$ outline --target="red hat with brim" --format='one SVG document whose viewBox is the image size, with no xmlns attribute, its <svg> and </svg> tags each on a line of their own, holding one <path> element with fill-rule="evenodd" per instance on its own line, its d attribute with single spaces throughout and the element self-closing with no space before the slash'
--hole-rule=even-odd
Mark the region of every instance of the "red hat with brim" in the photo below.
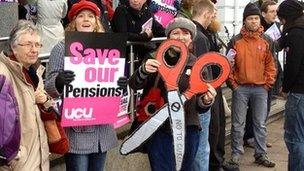
<svg viewBox="0 0 304 171">
<path fill-rule="evenodd" d="M 68 17 L 69 21 L 72 21 L 74 16 L 78 14 L 81 11 L 85 9 L 86 9 L 90 10 L 94 12 L 96 16 L 100 16 L 100 10 L 95 3 L 89 1 L 83 0 L 80 1 L 80 2 L 73 4 L 73 5 L 71 9 L 68 14 Z"/>
</svg>

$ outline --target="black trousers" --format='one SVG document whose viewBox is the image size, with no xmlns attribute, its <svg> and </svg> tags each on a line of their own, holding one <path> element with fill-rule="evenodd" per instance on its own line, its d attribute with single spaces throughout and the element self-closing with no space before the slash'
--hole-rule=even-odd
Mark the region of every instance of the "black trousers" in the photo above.
<svg viewBox="0 0 304 171">
<path fill-rule="evenodd" d="M 216 171 L 220 169 L 221 168 L 224 161 L 225 149 L 225 128 L 226 124 L 224 107 L 222 95 L 222 91 L 221 87 L 216 89 L 217 93 L 214 103 L 211 108 L 211 117 L 209 129 L 209 139 L 210 149 L 209 170 L 212 171 Z"/>
</svg>

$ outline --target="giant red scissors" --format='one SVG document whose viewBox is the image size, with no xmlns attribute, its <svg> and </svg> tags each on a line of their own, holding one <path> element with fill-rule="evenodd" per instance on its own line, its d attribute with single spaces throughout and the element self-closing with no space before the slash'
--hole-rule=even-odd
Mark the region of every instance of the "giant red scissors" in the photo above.
<svg viewBox="0 0 304 171">
<path fill-rule="evenodd" d="M 206 83 L 208 83 L 215 88 L 219 87 L 228 77 L 230 72 L 230 65 L 227 59 L 218 53 L 208 53 L 199 57 L 192 67 L 189 83 L 189 88 L 181 94 L 179 92 L 178 85 L 179 79 L 186 65 L 188 57 L 188 51 L 185 44 L 177 40 L 166 40 L 161 44 L 156 53 L 156 58 L 161 64 L 158 69 L 158 71 L 165 83 L 167 91 L 168 102 L 153 115 L 150 119 L 145 122 L 124 141 L 120 150 L 121 154 L 125 155 L 131 152 L 137 148 L 157 131 L 157 130 L 169 117 L 173 136 L 174 153 L 176 168 L 176 170 L 181 170 L 185 147 L 185 119 L 184 104 L 186 100 L 199 93 L 203 93 L 208 91 L 208 87 Z M 173 66 L 168 65 L 164 57 L 165 52 L 171 47 L 176 47 L 180 49 L 180 56 L 176 64 Z M 211 65 L 216 65 L 220 67 L 221 71 L 218 77 L 210 81 L 203 78 L 203 72 L 204 68 Z"/>
</svg>

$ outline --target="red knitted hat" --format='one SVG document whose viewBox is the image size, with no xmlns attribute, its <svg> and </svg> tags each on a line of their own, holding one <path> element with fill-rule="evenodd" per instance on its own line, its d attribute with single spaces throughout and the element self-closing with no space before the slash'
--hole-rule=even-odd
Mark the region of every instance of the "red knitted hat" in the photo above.
<svg viewBox="0 0 304 171">
<path fill-rule="evenodd" d="M 73 17 L 78 14 L 81 10 L 86 9 L 88 9 L 94 12 L 96 16 L 100 16 L 100 10 L 95 3 L 89 1 L 83 0 L 80 1 L 80 2 L 73 4 L 72 8 L 71 9 L 68 14 L 68 17 L 69 21 L 72 21 Z"/>
</svg>

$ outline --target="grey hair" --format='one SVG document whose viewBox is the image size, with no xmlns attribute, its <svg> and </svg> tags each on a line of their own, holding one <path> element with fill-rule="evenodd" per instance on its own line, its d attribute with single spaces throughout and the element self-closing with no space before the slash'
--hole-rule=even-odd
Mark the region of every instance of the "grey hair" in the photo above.
<svg viewBox="0 0 304 171">
<path fill-rule="evenodd" d="M 16 25 L 11 31 L 9 37 L 8 44 L 11 51 L 12 48 L 14 44 L 15 46 L 19 38 L 22 34 L 29 33 L 38 33 L 38 29 L 34 24 L 33 22 L 26 20 L 19 20 Z"/>
</svg>

